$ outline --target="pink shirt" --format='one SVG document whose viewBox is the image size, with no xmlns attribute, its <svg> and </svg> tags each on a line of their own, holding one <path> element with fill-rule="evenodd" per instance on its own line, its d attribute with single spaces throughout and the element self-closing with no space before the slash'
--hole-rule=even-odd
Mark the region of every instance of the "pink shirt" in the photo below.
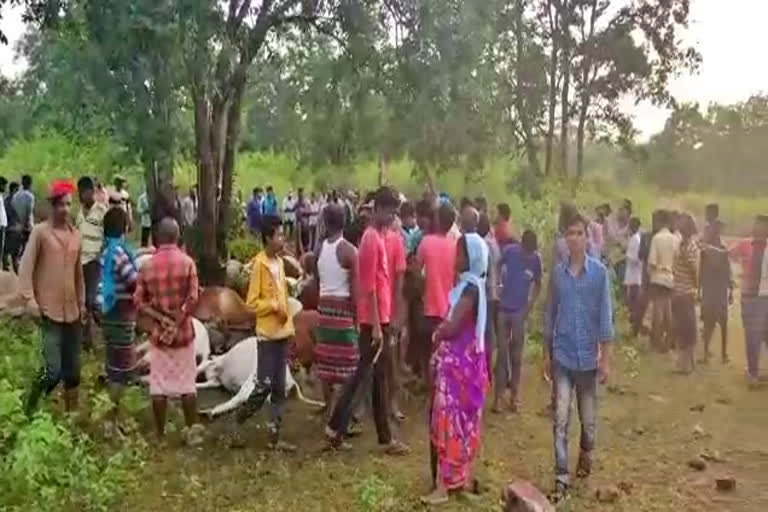
<svg viewBox="0 0 768 512">
<path fill-rule="evenodd" d="M 357 308 L 358 320 L 361 324 L 372 325 L 372 311 L 369 294 L 375 290 L 378 301 L 379 320 L 381 324 L 389 324 L 391 316 L 392 282 L 390 276 L 387 261 L 387 254 L 384 236 L 370 226 L 365 231 L 361 239 L 358 254 L 358 266 L 359 294 Z"/>
<path fill-rule="evenodd" d="M 394 230 L 390 229 L 385 236 L 385 244 L 387 259 L 387 265 L 393 293 L 397 274 L 406 270 L 406 262 L 404 242 L 401 234 Z"/>
<path fill-rule="evenodd" d="M 441 235 L 426 235 L 419 246 L 417 257 L 419 264 L 423 265 L 425 276 L 424 301 L 424 316 L 444 318 L 447 314 L 449 308 L 448 295 L 454 283 L 456 248 L 456 241 Z"/>
</svg>

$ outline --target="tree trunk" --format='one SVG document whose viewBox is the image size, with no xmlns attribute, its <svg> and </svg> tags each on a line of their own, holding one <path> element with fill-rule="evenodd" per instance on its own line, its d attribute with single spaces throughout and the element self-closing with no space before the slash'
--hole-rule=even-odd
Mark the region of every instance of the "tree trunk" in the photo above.
<svg viewBox="0 0 768 512">
<path fill-rule="evenodd" d="M 387 183 L 388 167 L 388 159 L 386 154 L 382 151 L 383 152 L 379 152 L 378 165 L 378 185 L 382 186 Z"/>
<path fill-rule="evenodd" d="M 524 40 L 525 35 L 523 24 L 523 0 L 516 0 L 515 21 L 516 28 L 515 32 L 517 64 L 516 67 L 516 107 L 520 121 L 524 136 L 524 140 L 530 171 L 535 175 L 539 175 L 541 171 L 538 159 L 537 149 L 527 109 L 527 103 L 525 99 L 525 90 L 523 84 L 522 62 L 525 51 Z"/>
<path fill-rule="evenodd" d="M 198 82 L 193 93 L 194 100 L 196 148 L 198 183 L 200 192 L 198 218 L 200 233 L 199 271 L 201 282 L 207 284 L 216 282 L 216 277 L 219 273 L 219 265 L 216 242 L 216 204 L 217 186 L 216 171 L 211 144 L 211 116 L 210 107 L 204 86 Z"/>
<path fill-rule="evenodd" d="M 582 45 L 584 54 L 582 59 L 581 80 L 581 97 L 577 135 L 577 176 L 580 181 L 583 177 L 585 128 L 589 106 L 591 99 L 592 70 L 594 57 L 593 50 L 593 42 L 597 13 L 597 0 L 593 0 L 590 6 L 591 8 L 590 24 L 587 38 Z"/>
<path fill-rule="evenodd" d="M 580 181 L 583 176 L 585 127 L 586 121 L 586 116 L 588 108 L 588 101 L 585 97 L 582 101 L 580 108 L 579 119 L 577 131 L 577 176 Z"/>
<path fill-rule="evenodd" d="M 241 129 L 241 108 L 245 90 L 247 76 L 246 71 L 246 66 L 242 66 L 233 77 L 233 90 L 232 99 L 228 111 L 228 118 L 226 125 L 225 147 L 223 151 L 223 160 L 221 174 L 221 204 L 218 221 L 217 232 L 217 246 L 221 254 L 225 253 L 227 237 L 232 219 L 230 206 L 232 197 L 235 171 L 235 164 Z"/>
<path fill-rule="evenodd" d="M 561 163 L 561 171 L 564 176 L 568 176 L 568 150 L 569 142 L 568 137 L 570 117 L 569 112 L 570 76 L 571 72 L 570 23 L 570 7 L 567 0 L 564 0 L 560 9 L 561 23 L 561 29 L 560 33 L 562 38 L 561 44 L 562 70 L 561 74 L 562 78 L 561 101 L 561 131 L 560 135 Z"/>
<path fill-rule="evenodd" d="M 548 125 L 546 138 L 545 161 L 545 175 L 550 175 L 552 165 L 553 147 L 555 127 L 555 116 L 557 104 L 557 98 L 558 86 L 557 79 L 560 38 L 558 32 L 558 15 L 556 10 L 553 17 L 552 10 L 551 0 L 547 5 L 552 47 L 550 56 L 549 77 L 548 120 Z"/>
</svg>

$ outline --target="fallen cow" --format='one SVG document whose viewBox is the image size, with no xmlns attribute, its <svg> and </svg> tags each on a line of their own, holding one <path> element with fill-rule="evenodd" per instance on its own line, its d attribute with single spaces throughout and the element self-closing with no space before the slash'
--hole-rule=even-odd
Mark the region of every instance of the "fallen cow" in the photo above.
<svg viewBox="0 0 768 512">
<path fill-rule="evenodd" d="M 235 395 L 229 400 L 212 408 L 201 411 L 201 413 L 214 417 L 236 409 L 247 401 L 253 392 L 258 392 L 256 380 L 258 367 L 258 359 L 257 354 L 259 339 L 255 337 L 251 337 L 242 341 L 225 354 L 220 356 L 215 356 L 198 368 L 198 373 L 205 373 L 206 381 L 198 384 L 198 389 L 205 389 L 223 387 Z M 305 398 L 289 369 L 286 365 L 286 396 L 295 389 L 298 398 L 303 402 L 320 407 L 324 407 L 324 403 Z"/>
</svg>

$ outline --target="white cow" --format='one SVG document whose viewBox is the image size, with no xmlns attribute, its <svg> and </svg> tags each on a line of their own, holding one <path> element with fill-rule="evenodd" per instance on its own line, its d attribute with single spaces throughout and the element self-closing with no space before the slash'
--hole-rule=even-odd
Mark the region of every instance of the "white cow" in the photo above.
<svg viewBox="0 0 768 512">
<path fill-rule="evenodd" d="M 220 356 L 214 356 L 197 370 L 205 374 L 206 381 L 198 384 L 198 389 L 203 389 L 223 387 L 230 392 L 235 394 L 230 400 L 200 412 L 211 417 L 220 415 L 237 408 L 246 402 L 254 390 L 258 369 L 258 359 L 257 354 L 259 338 L 251 337 L 240 342 L 228 352 Z M 293 377 L 287 365 L 286 369 L 286 397 L 295 389 L 298 398 L 303 402 L 320 407 L 326 406 L 323 402 L 314 401 L 305 397 L 298 384 Z"/>
<path fill-rule="evenodd" d="M 211 352 L 209 333 L 207 329 L 203 323 L 195 318 L 191 318 L 195 335 L 194 340 L 196 358 L 200 361 L 197 368 L 197 373 L 199 374 L 203 366 L 209 361 Z M 145 342 L 137 347 L 138 352 L 141 356 L 139 364 L 140 367 L 148 367 L 151 363 L 149 350 L 149 342 Z"/>
</svg>

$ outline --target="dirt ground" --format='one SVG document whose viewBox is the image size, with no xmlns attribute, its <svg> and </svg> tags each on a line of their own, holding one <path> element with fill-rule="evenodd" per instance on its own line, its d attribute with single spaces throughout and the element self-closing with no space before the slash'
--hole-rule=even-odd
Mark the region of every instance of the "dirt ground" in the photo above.
<svg viewBox="0 0 768 512">
<path fill-rule="evenodd" d="M 616 346 L 614 374 L 611 385 L 600 390 L 597 456 L 594 473 L 588 481 L 575 482 L 572 496 L 557 508 L 563 511 L 768 511 L 767 390 L 748 391 L 743 375 L 744 361 L 743 338 L 737 310 L 733 310 L 730 330 L 732 363 L 724 367 L 719 361 L 719 335 L 715 334 L 716 359 L 708 366 L 699 366 L 692 377 L 673 374 L 674 356 L 650 354 L 626 343 Z M 285 455 L 266 452 L 265 413 L 245 425 L 248 448 L 237 450 L 227 448 L 222 439 L 230 420 L 225 417 L 209 425 L 210 440 L 200 449 L 187 449 L 174 442 L 163 451 L 154 451 L 143 472 L 143 486 L 118 508 L 138 512 L 207 511 L 211 510 L 288 512 L 321 511 L 425 510 L 417 498 L 428 490 L 429 474 L 425 399 L 415 396 L 407 406 L 408 418 L 398 432 L 412 447 L 412 454 L 404 458 L 388 458 L 376 447 L 372 420 L 366 419 L 364 436 L 353 441 L 354 451 L 336 455 L 322 454 L 322 424 L 309 407 L 295 400 L 288 404 L 284 436 L 301 447 L 297 454 Z M 547 493 L 553 485 L 552 421 L 538 414 L 548 397 L 548 388 L 540 376 L 538 361 L 527 361 L 521 414 L 487 415 L 483 450 L 475 473 L 486 488 L 478 502 L 454 500 L 441 510 L 499 510 L 501 491 L 507 482 L 526 478 Z M 628 488 L 614 503 L 598 503 L 594 490 L 607 484 Z M 688 468 L 688 461 L 706 451 L 719 455 L 723 462 L 708 462 L 704 472 Z M 722 493 L 715 489 L 715 478 L 732 475 L 737 482 L 734 492 Z M 574 409 L 570 444 L 573 467 L 578 446 L 578 422 Z"/>
</svg>

